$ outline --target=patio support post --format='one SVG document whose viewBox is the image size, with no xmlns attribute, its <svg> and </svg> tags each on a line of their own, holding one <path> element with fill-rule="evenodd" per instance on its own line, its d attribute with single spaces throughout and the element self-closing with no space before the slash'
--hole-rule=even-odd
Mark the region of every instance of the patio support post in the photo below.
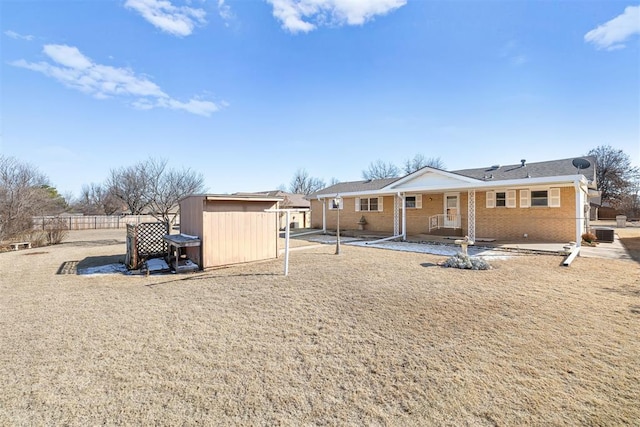
<svg viewBox="0 0 640 427">
<path fill-rule="evenodd" d="M 398 237 L 399 233 L 399 195 L 394 195 L 394 231 L 393 235 Z"/>
<path fill-rule="evenodd" d="M 405 241 L 407 240 L 406 223 L 406 193 L 402 193 L 402 236 L 403 236 L 402 240 Z"/>
<path fill-rule="evenodd" d="M 475 198 L 476 193 L 475 190 L 468 190 L 468 230 L 467 235 L 470 241 L 476 241 L 475 218 L 476 203 Z"/>
<path fill-rule="evenodd" d="M 582 237 L 582 233 L 588 230 L 583 231 L 584 227 L 586 226 L 586 222 L 584 218 L 586 216 L 586 212 L 584 210 L 584 205 L 585 201 L 582 196 L 583 194 L 580 181 L 576 179 L 575 184 L 575 193 L 576 217 L 575 221 L 576 233 L 575 240 L 577 248 L 581 246 Z"/>
<path fill-rule="evenodd" d="M 322 218 L 323 224 L 322 228 L 323 234 L 326 234 L 326 200 L 324 197 L 322 200 L 322 208 L 323 206 L 322 213 Z"/>
</svg>

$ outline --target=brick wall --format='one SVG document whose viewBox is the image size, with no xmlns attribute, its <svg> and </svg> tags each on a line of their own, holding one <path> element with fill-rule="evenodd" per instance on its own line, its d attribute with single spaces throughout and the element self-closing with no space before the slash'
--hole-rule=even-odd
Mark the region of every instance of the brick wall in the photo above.
<svg viewBox="0 0 640 427">
<path fill-rule="evenodd" d="M 502 240 L 529 241 L 546 241 L 559 242 L 575 240 L 575 219 L 576 215 L 575 198 L 575 189 L 571 187 L 564 187 L 560 189 L 561 199 L 561 206 L 557 208 L 545 207 L 537 207 L 521 208 L 519 203 L 520 191 L 518 190 L 516 196 L 517 208 L 486 208 L 486 192 L 476 192 L 476 237 L 487 237 Z M 529 237 L 524 238 L 525 232 Z"/>
<path fill-rule="evenodd" d="M 519 190 L 516 195 L 517 208 L 486 208 L 486 192 L 476 192 L 476 237 L 494 238 L 498 240 L 523 241 L 540 241 L 559 242 L 575 240 L 575 188 L 564 186 L 561 190 L 561 204 L 560 208 L 541 207 L 519 208 Z M 394 196 L 384 196 L 382 212 L 355 211 L 355 198 L 343 198 L 344 209 L 340 211 L 340 229 L 357 229 L 358 220 L 364 215 L 367 222 L 365 229 L 371 231 L 393 233 Z M 428 221 L 430 216 L 444 213 L 444 194 L 422 194 L 422 209 L 407 209 L 406 221 L 408 234 L 429 234 Z M 461 223 L 463 235 L 468 233 L 468 191 L 460 191 L 460 207 Z M 311 227 L 322 228 L 322 202 L 311 200 Z M 336 229 L 337 211 L 327 209 L 326 229 Z M 529 237 L 524 238 L 525 232 Z"/>
</svg>

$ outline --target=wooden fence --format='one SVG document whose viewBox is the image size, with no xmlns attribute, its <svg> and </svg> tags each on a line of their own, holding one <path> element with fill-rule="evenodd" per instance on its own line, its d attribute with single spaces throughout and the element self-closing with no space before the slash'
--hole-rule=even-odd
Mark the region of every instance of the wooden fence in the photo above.
<svg viewBox="0 0 640 427">
<path fill-rule="evenodd" d="M 155 222 L 159 220 L 151 215 L 127 215 L 123 216 L 117 215 L 93 215 L 89 216 L 79 215 L 69 215 L 65 216 L 41 216 L 33 218 L 34 224 L 34 229 L 44 230 L 48 223 L 54 220 L 65 224 L 68 230 L 105 229 L 113 229 L 126 228 L 127 224 L 137 224 L 149 222 Z"/>
</svg>

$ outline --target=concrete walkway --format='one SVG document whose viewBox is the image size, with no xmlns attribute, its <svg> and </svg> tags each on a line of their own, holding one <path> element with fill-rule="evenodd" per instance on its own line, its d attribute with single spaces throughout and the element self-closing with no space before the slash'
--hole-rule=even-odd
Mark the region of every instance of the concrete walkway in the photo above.
<svg viewBox="0 0 640 427">
<path fill-rule="evenodd" d="M 484 241 L 480 239 L 476 243 L 475 248 L 494 248 L 498 250 L 553 254 L 557 255 L 562 253 L 568 242 L 556 243 L 533 243 Z M 601 242 L 594 246 L 581 246 L 580 257 L 633 260 L 630 255 L 621 243 L 616 233 L 612 243 Z M 417 243 L 428 244 L 417 252 L 428 251 L 429 243 L 451 247 L 455 251 L 459 247 L 454 244 L 454 239 L 459 237 L 452 237 L 425 235 L 416 235 L 407 237 L 407 242 L 390 242 L 386 245 L 388 249 L 394 249 L 399 250 L 397 246 L 392 248 L 390 243 L 403 243 L 407 245 Z M 356 244 L 360 241 L 372 240 L 379 238 L 390 237 L 387 233 L 357 233 L 351 233 L 340 238 L 344 244 Z M 323 243 L 335 243 L 335 233 L 330 233 L 322 236 L 321 231 L 313 237 L 309 236 L 308 240 Z M 434 253 L 439 253 L 444 247 L 440 246 Z M 470 251 L 475 246 L 469 246 Z"/>
</svg>

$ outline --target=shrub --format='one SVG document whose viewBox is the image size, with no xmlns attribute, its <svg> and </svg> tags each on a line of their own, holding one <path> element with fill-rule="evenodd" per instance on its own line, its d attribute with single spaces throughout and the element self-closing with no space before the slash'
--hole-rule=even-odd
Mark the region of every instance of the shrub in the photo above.
<svg viewBox="0 0 640 427">
<path fill-rule="evenodd" d="M 46 232 L 42 231 L 37 231 L 35 230 L 25 235 L 20 239 L 18 240 L 31 242 L 32 247 L 40 247 L 45 246 L 47 239 Z"/>
<path fill-rule="evenodd" d="M 65 221 L 59 218 L 54 218 L 49 220 L 45 224 L 45 232 L 47 241 L 49 245 L 60 244 L 68 234 L 68 228 Z"/>
<path fill-rule="evenodd" d="M 595 243 L 597 239 L 597 238 L 594 234 L 589 232 L 590 233 L 583 233 L 581 237 L 583 241 L 588 243 L 591 244 Z"/>
<path fill-rule="evenodd" d="M 471 257 L 460 252 L 455 255 L 447 259 L 442 265 L 446 267 L 456 268 L 463 269 L 482 270 L 486 270 L 491 269 L 490 264 L 486 261 L 480 258 L 476 257 Z"/>
</svg>

